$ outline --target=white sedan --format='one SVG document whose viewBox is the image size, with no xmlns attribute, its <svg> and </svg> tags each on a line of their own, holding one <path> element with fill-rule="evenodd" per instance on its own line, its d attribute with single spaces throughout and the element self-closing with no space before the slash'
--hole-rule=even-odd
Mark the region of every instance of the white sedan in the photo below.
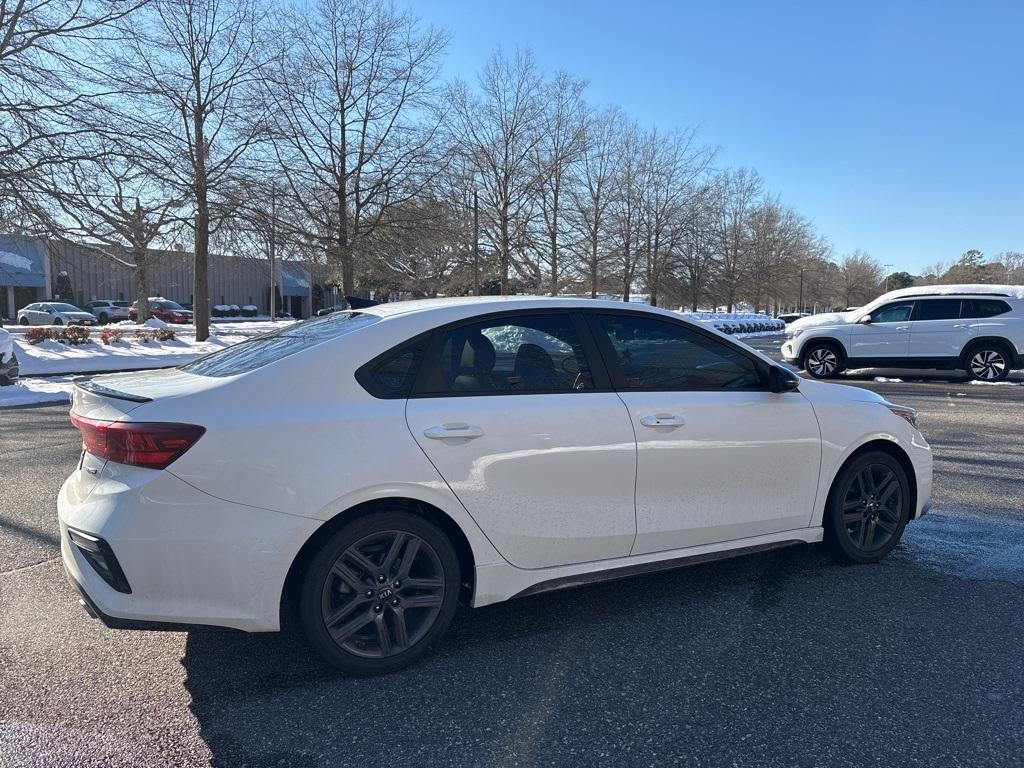
<svg viewBox="0 0 1024 768">
<path fill-rule="evenodd" d="M 58 302 L 37 302 L 29 305 L 18 311 L 17 320 L 20 325 L 91 325 L 96 324 L 97 320 L 93 314 L 68 303 Z"/>
<path fill-rule="evenodd" d="M 295 611 L 314 646 L 337 668 L 359 674 L 385 673 L 412 662 L 443 634 L 460 599 L 477 607 L 557 587 L 799 543 L 825 542 L 840 558 L 861 563 L 878 561 L 898 543 L 905 525 L 929 508 L 932 457 L 911 409 L 891 404 L 868 390 L 802 380 L 769 359 L 706 326 L 662 310 L 613 302 L 571 299 L 489 298 L 392 303 L 318 318 L 233 346 L 176 370 L 106 375 L 76 385 L 71 418 L 82 434 L 84 451 L 58 502 L 64 564 L 87 609 L 112 627 L 212 624 L 259 632 L 278 630 L 283 611 Z"/>
</svg>

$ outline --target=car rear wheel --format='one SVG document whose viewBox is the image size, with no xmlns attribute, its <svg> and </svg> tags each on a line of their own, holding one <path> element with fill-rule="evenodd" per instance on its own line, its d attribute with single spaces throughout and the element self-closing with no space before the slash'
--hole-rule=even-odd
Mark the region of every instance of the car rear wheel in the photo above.
<svg viewBox="0 0 1024 768">
<path fill-rule="evenodd" d="M 63 325 L 63 322 L 61 318 L 55 318 L 52 324 L 55 326 L 59 326 Z"/>
<path fill-rule="evenodd" d="M 965 356 L 964 367 L 968 375 L 975 380 L 989 382 L 996 382 L 1006 379 L 1010 371 L 1010 358 L 1005 348 L 1000 345 L 987 343 L 978 345 L 970 349 Z"/>
<path fill-rule="evenodd" d="M 886 452 L 876 451 L 861 455 L 844 467 L 835 480 L 829 496 L 824 519 L 825 541 L 834 554 L 845 560 L 858 563 L 876 562 L 890 552 L 899 541 L 911 513 L 911 500 L 910 487 L 905 470 L 895 458 Z"/>
<path fill-rule="evenodd" d="M 407 666 L 423 655 L 446 630 L 456 610 L 460 581 L 459 562 L 452 544 L 440 529 L 418 516 L 400 511 L 370 514 L 345 525 L 327 540 L 308 567 L 303 581 L 299 607 L 300 621 L 310 642 L 329 663 L 345 672 L 360 675 L 384 674 Z"/>
<path fill-rule="evenodd" d="M 19 320 L 19 324 L 23 326 L 28 326 L 30 323 L 28 319 L 29 318 L 22 316 Z"/>
<path fill-rule="evenodd" d="M 803 361 L 803 369 L 814 378 L 833 378 L 842 372 L 845 368 L 845 362 L 843 354 L 833 343 L 811 343 L 804 352 Z"/>
</svg>

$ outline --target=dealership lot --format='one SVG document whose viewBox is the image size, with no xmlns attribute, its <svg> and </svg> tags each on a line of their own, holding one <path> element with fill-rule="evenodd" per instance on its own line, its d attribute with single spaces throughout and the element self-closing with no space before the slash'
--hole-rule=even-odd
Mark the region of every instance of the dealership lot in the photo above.
<svg viewBox="0 0 1024 768">
<path fill-rule="evenodd" d="M 60 570 L 54 503 L 59 485 L 75 463 L 80 445 L 63 406 L 4 411 L 0 423 L 0 765 L 176 764 L 271 765 L 451 764 L 456 765 L 644 765 L 674 762 L 697 765 L 1017 765 L 1024 750 L 1024 669 L 1018 659 L 1024 631 L 1024 406 L 1024 385 L 970 385 L 958 374 L 929 377 L 917 372 L 867 372 L 849 381 L 919 410 L 921 427 L 936 451 L 934 512 L 911 526 L 897 551 L 879 566 L 838 566 L 815 548 L 803 547 L 535 597 L 459 614 L 446 642 L 417 666 L 382 679 L 355 679 L 336 675 L 316 660 L 294 631 L 281 636 L 227 632 L 133 633 L 109 631 L 82 613 Z M 756 339 L 757 346 L 772 353 L 779 340 Z M 903 382 L 874 382 L 875 375 Z"/>
</svg>

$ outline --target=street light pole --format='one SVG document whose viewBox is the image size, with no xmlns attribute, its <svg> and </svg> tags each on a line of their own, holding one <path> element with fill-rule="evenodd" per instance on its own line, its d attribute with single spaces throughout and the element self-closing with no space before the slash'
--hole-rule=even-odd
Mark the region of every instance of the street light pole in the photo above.
<svg viewBox="0 0 1024 768">
<path fill-rule="evenodd" d="M 804 268 L 800 268 L 799 273 L 799 307 L 798 312 L 803 313 L 803 294 Z"/>
<path fill-rule="evenodd" d="M 888 287 L 889 279 L 890 275 L 888 270 L 892 270 L 893 264 L 884 264 L 883 267 L 887 269 L 885 277 L 884 285 L 884 289 L 883 293 L 888 293 Z"/>
</svg>

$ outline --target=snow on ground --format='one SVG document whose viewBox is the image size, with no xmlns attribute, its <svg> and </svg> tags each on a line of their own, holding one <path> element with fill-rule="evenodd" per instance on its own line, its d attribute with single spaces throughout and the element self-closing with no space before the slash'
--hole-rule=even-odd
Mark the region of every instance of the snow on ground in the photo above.
<svg viewBox="0 0 1024 768">
<path fill-rule="evenodd" d="M 70 394 L 73 387 L 71 376 L 40 379 L 32 378 L 22 378 L 15 385 L 5 386 L 0 386 L 0 408 L 6 407 L 70 401 Z"/>
<path fill-rule="evenodd" d="M 73 346 L 47 340 L 33 346 L 21 341 L 15 341 L 21 376 L 65 374 L 78 374 L 101 371 L 133 370 L 174 366 L 185 363 L 240 341 L 246 337 L 218 336 L 201 343 L 184 339 L 178 339 L 162 342 L 152 341 L 145 343 L 127 339 L 109 345 L 95 342 Z"/>
<path fill-rule="evenodd" d="M 994 386 L 1020 386 L 1024 385 L 1024 381 L 1011 381 L 1007 380 L 1001 381 L 991 381 L 971 380 L 969 383 L 973 385 Z"/>
<path fill-rule="evenodd" d="M 903 383 L 903 380 L 898 378 L 888 378 L 878 376 L 880 377 L 874 377 L 874 382 L 887 383 Z"/>
</svg>

